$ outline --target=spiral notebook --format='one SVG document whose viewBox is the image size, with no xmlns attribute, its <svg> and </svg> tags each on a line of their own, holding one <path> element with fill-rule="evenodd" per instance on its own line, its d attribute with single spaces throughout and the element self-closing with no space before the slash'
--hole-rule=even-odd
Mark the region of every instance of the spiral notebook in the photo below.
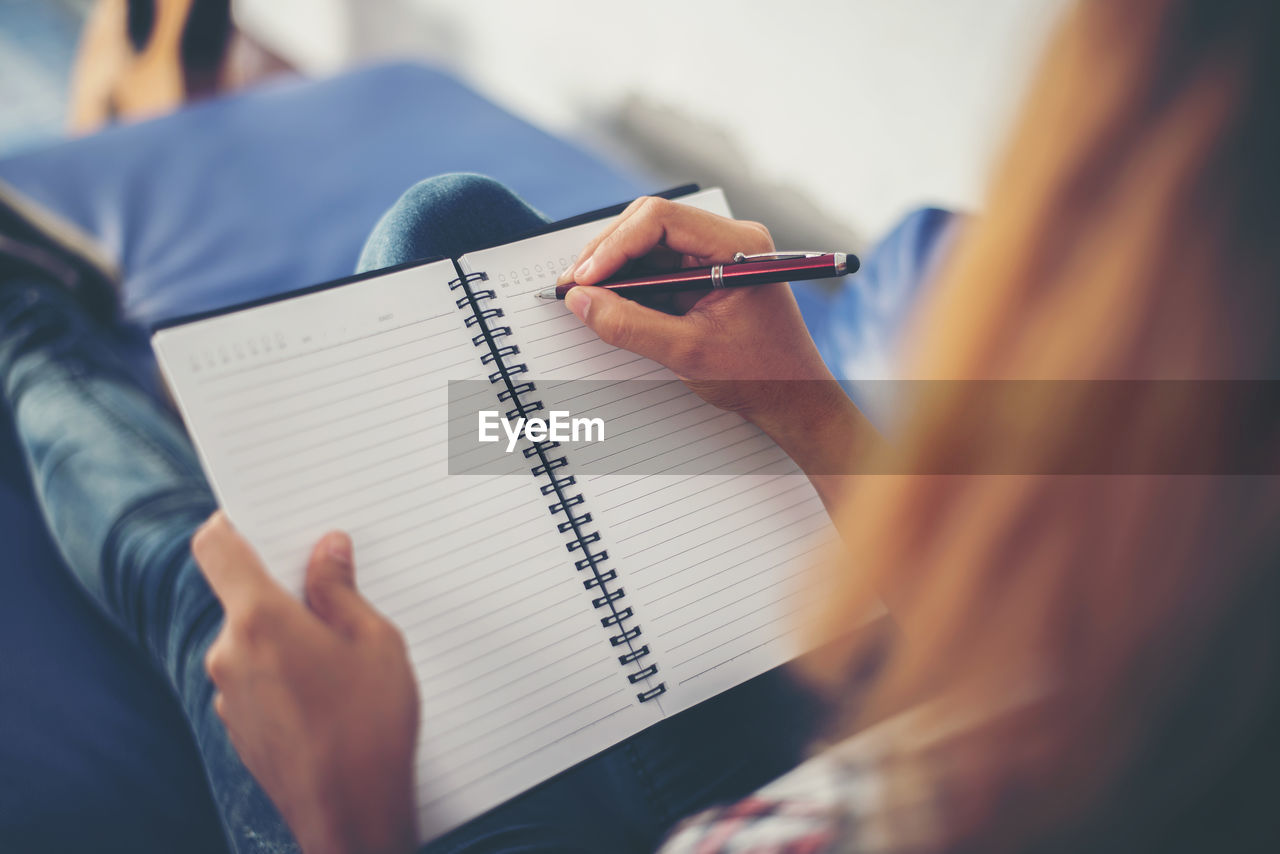
<svg viewBox="0 0 1280 854">
<path fill-rule="evenodd" d="M 716 410 L 693 396 L 662 366 L 602 343 L 558 303 L 535 300 L 601 226 L 603 212 L 580 223 L 490 249 L 348 280 L 168 325 L 154 333 L 153 346 L 221 505 L 282 584 L 299 592 L 310 547 L 333 527 L 352 533 L 361 591 L 403 631 L 419 682 L 423 720 L 416 766 L 419 819 L 424 840 L 437 836 L 643 729 L 785 662 L 804 650 L 791 617 L 805 597 L 807 569 L 833 537 L 824 509 L 808 482 L 772 442 L 736 415 Z M 585 379 L 667 381 L 673 390 L 631 417 L 656 421 L 699 413 L 696 467 L 674 475 L 578 474 L 572 450 L 544 441 L 523 447 L 524 475 L 449 475 L 446 400 L 451 380 L 491 383 L 496 409 L 536 408 L 540 381 Z M 712 189 L 683 197 L 681 202 L 728 214 L 723 194 Z M 731 463 L 740 474 L 709 474 Z"/>
</svg>

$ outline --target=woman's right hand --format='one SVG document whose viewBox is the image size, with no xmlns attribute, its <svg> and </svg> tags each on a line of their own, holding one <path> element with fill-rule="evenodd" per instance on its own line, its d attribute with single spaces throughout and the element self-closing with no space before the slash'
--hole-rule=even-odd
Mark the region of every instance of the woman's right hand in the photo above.
<svg viewBox="0 0 1280 854">
<path fill-rule="evenodd" d="M 566 306 L 606 342 L 649 358 L 673 370 L 693 391 L 715 406 L 739 413 L 769 433 L 807 471 L 840 466 L 863 420 L 827 368 L 805 326 L 788 284 L 780 284 L 718 290 L 687 296 L 683 314 L 669 314 L 590 285 L 606 280 L 630 261 L 643 258 L 676 266 L 703 266 L 731 261 L 735 253 L 756 254 L 774 250 L 768 230 L 758 223 L 734 220 L 665 199 L 647 197 L 636 200 L 583 249 L 576 264 L 560 276 L 562 281 L 579 283 L 566 294 Z"/>
</svg>

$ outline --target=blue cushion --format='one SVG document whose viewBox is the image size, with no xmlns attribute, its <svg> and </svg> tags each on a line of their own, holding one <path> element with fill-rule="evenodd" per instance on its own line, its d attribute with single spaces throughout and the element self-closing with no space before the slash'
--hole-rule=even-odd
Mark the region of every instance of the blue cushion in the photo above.
<svg viewBox="0 0 1280 854">
<path fill-rule="evenodd" d="M 656 189 L 513 117 L 443 73 L 417 65 L 399 64 L 367 69 L 319 83 L 290 80 L 229 99 L 198 105 L 163 120 L 116 128 L 89 138 L 0 162 L 0 179 L 97 236 L 124 269 L 126 310 L 132 317 L 147 322 L 311 284 L 351 273 L 366 235 L 378 218 L 406 188 L 421 178 L 449 171 L 481 172 L 502 181 L 552 218 L 565 217 Z"/>
<path fill-rule="evenodd" d="M 350 274 L 369 228 L 406 188 L 423 177 L 450 171 L 476 171 L 499 178 L 552 218 L 565 217 L 657 189 L 517 119 L 437 70 L 404 64 L 369 68 L 324 82 L 286 81 L 151 122 L 119 128 L 0 162 L 0 179 L 94 235 L 122 266 L 127 314 L 144 324 Z M 221 834 L 184 721 L 165 684 L 78 589 L 45 533 L 6 417 L 0 420 L 0 532 L 6 553 L 0 609 L 0 837 L 6 850 L 53 851 L 205 852 L 223 850 Z"/>
<path fill-rule="evenodd" d="M 862 266 L 856 274 L 838 281 L 834 288 L 820 282 L 799 282 L 793 286 L 803 318 L 823 358 L 859 408 L 882 430 L 891 426 L 894 380 L 898 378 L 902 334 L 911 310 L 923 293 L 958 221 L 956 213 L 927 206 L 910 212 L 862 258 Z"/>
</svg>

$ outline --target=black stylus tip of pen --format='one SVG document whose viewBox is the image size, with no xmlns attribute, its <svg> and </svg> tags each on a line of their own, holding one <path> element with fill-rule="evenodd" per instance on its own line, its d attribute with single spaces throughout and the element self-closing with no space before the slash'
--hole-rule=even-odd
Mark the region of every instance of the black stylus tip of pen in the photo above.
<svg viewBox="0 0 1280 854">
<path fill-rule="evenodd" d="M 846 253 L 846 275 L 855 273 L 860 267 L 860 260 L 856 254 L 849 252 L 851 253 Z"/>
</svg>

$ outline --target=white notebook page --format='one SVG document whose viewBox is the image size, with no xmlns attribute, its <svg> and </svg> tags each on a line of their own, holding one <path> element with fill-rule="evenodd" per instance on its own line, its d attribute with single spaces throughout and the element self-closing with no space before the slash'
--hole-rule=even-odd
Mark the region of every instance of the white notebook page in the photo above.
<svg viewBox="0 0 1280 854">
<path fill-rule="evenodd" d="M 716 409 L 689 392 L 670 371 L 649 360 L 604 344 L 559 303 L 539 300 L 533 294 L 549 286 L 602 225 L 594 223 L 471 254 L 461 260 L 465 271 L 486 271 L 500 307 L 520 352 L 513 360 L 527 363 L 533 381 L 544 380 L 536 395 L 552 408 L 556 393 L 546 380 L 668 381 L 662 386 L 615 386 L 615 399 L 601 406 L 599 398 L 612 392 L 594 387 L 592 416 L 602 416 L 607 425 L 665 425 L 681 432 L 678 452 L 669 440 L 659 443 L 672 474 L 578 476 L 580 490 L 628 597 L 668 692 L 657 700 L 666 714 L 682 710 L 781 664 L 802 653 L 794 615 L 812 581 L 807 572 L 835 537 L 822 505 L 807 479 L 768 437 L 736 415 Z M 680 200 L 728 216 L 722 192 L 712 189 Z M 579 444 L 555 450 L 569 459 L 568 473 L 593 450 Z M 726 466 L 745 475 L 700 474 Z M 644 457 L 643 447 L 628 452 Z"/>
<path fill-rule="evenodd" d="M 424 840 L 439 835 L 656 721 L 660 710 L 637 701 L 579 578 L 534 477 L 447 476 L 447 381 L 484 378 L 492 368 L 483 365 L 448 282 L 456 274 L 450 262 L 440 262 L 160 331 L 153 343 L 221 505 L 285 587 L 299 594 L 310 548 L 327 529 L 346 529 L 354 539 L 359 587 L 404 633 L 419 682 L 422 716 L 417 766 L 419 817 Z"/>
</svg>

